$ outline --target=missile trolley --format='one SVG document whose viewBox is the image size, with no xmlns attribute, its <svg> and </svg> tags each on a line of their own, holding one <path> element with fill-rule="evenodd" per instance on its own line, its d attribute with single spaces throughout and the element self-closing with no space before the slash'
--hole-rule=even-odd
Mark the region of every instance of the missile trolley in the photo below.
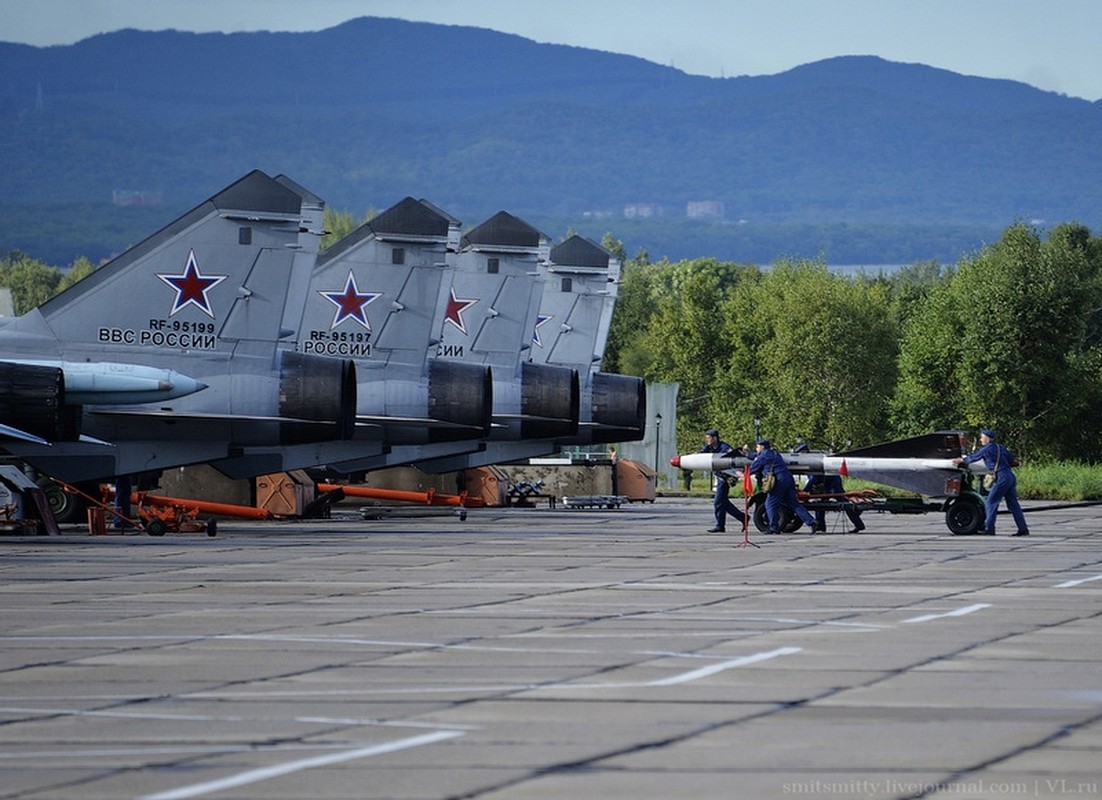
<svg viewBox="0 0 1102 800">
<path fill-rule="evenodd" d="M 973 474 L 989 472 L 981 462 L 959 467 L 953 462 L 967 451 L 968 433 L 960 431 L 939 431 L 921 436 L 880 444 L 836 454 L 807 452 L 782 454 L 792 474 L 840 475 L 857 478 L 918 493 L 921 497 L 896 499 L 879 497 L 858 497 L 859 493 L 847 493 L 844 497 L 828 496 L 807 503 L 809 509 L 842 510 L 850 503 L 854 508 L 899 513 L 944 512 L 947 527 L 955 535 L 972 535 L 982 529 L 985 515 L 983 500 L 973 487 Z M 670 464 L 676 468 L 702 471 L 742 469 L 753 460 L 742 456 L 724 457 L 706 453 L 692 453 L 672 457 Z M 752 499 L 755 525 L 764 531 L 764 504 L 760 493 Z M 798 530 L 802 522 L 782 508 L 781 528 L 787 532 Z"/>
</svg>

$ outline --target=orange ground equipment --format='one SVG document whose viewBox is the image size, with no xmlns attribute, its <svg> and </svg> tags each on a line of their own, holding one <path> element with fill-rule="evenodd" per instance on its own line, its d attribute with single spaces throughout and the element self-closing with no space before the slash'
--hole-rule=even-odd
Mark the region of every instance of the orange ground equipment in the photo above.
<svg viewBox="0 0 1102 800">
<path fill-rule="evenodd" d="M 109 504 L 114 491 L 104 489 L 102 498 L 94 497 L 69 484 L 52 477 L 50 479 L 67 493 L 81 497 L 87 504 L 87 522 L 90 535 L 105 535 L 107 526 L 106 520 L 109 516 L 126 523 L 136 529 L 148 533 L 145 523 L 139 518 L 133 518 L 125 516 Z"/>
<path fill-rule="evenodd" d="M 182 532 L 205 532 L 212 537 L 217 534 L 217 520 L 212 517 L 205 520 L 197 519 L 202 514 L 262 520 L 273 519 L 274 515 L 265 509 L 223 503 L 153 495 L 146 492 L 135 492 L 129 495 L 137 513 L 132 517 L 125 516 L 109 504 L 114 500 L 115 490 L 111 487 L 104 487 L 102 499 L 97 499 L 66 483 L 52 479 L 66 491 L 81 496 L 89 505 L 89 529 L 92 534 L 106 534 L 107 519 L 116 518 L 152 536 L 163 536 L 167 531 Z"/>
<path fill-rule="evenodd" d="M 399 501 L 430 505 L 442 505 L 459 506 L 467 508 L 484 506 L 484 501 L 481 497 L 471 496 L 465 492 L 457 495 L 439 493 L 431 488 L 423 492 L 366 487 L 319 483 L 317 489 L 322 492 L 343 491 L 345 496 Z"/>
</svg>

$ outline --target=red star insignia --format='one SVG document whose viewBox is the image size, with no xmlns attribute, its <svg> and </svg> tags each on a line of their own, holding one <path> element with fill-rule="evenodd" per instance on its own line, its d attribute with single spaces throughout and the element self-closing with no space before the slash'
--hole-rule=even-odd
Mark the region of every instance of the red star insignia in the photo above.
<svg viewBox="0 0 1102 800">
<path fill-rule="evenodd" d="M 201 275 L 193 250 L 190 250 L 183 274 L 175 275 L 156 273 L 157 277 L 177 293 L 169 317 L 174 315 L 188 305 L 193 305 L 213 319 L 215 314 L 211 308 L 208 293 L 212 288 L 227 278 L 227 275 Z"/>
<path fill-rule="evenodd" d="M 318 293 L 334 304 L 337 308 L 331 327 L 335 328 L 346 319 L 352 318 L 370 332 L 372 330 L 364 309 L 369 304 L 380 297 L 383 293 L 375 292 L 360 293 L 353 273 L 350 269 L 343 291 L 333 292 L 319 291 Z"/>
<path fill-rule="evenodd" d="M 453 287 L 450 291 L 450 298 L 447 305 L 445 322 L 449 322 L 457 328 L 465 335 L 468 334 L 462 316 L 463 312 L 468 308 L 479 301 L 476 299 L 465 299 L 457 298 Z"/>
</svg>

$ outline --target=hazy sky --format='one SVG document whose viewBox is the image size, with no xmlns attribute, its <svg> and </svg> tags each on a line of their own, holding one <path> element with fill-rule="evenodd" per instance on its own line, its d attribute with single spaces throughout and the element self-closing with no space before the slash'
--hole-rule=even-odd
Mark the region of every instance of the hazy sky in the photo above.
<svg viewBox="0 0 1102 800">
<path fill-rule="evenodd" d="M 0 40 L 38 45 L 69 44 L 100 32 L 122 29 L 208 31 L 318 31 L 359 16 L 376 16 L 488 28 L 532 39 L 634 55 L 694 74 L 725 76 L 770 74 L 836 55 L 877 55 L 892 61 L 920 63 L 969 75 L 1017 80 L 1048 90 L 1094 101 L 1102 98 L 1102 0 L 737 0 L 0 0 Z"/>
</svg>

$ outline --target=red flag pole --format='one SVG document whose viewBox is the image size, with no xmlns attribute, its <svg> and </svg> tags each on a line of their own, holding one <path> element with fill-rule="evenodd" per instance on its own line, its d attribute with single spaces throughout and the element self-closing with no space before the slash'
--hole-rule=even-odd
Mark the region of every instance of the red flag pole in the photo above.
<svg viewBox="0 0 1102 800">
<path fill-rule="evenodd" d="M 753 493 L 753 483 L 751 475 L 747 465 L 743 469 L 744 514 L 743 527 L 744 536 L 743 541 L 737 546 L 748 546 L 759 547 L 758 545 L 750 541 L 749 536 L 750 518 L 749 507 L 750 498 Z"/>
</svg>

